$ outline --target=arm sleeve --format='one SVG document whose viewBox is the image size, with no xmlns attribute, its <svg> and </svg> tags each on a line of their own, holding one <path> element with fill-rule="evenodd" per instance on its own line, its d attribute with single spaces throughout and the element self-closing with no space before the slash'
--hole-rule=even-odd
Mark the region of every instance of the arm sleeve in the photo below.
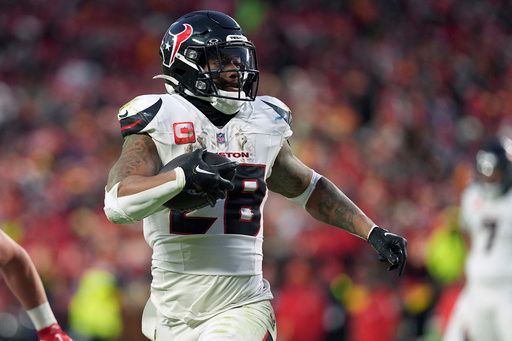
<svg viewBox="0 0 512 341">
<path fill-rule="evenodd" d="M 185 185 L 185 175 L 181 167 L 174 168 L 176 175 L 176 179 L 135 194 L 121 197 L 117 195 L 119 183 L 115 184 L 109 192 L 105 190 L 104 211 L 110 222 L 117 224 L 131 224 L 144 218 L 161 209 L 163 204 L 181 192 Z"/>
</svg>

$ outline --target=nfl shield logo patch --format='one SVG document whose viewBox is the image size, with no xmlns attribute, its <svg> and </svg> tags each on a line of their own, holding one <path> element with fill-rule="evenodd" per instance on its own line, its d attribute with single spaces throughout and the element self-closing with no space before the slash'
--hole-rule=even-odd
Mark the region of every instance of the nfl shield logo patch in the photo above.
<svg viewBox="0 0 512 341">
<path fill-rule="evenodd" d="M 216 138 L 217 136 L 217 143 L 222 144 L 224 144 L 226 142 L 225 135 L 224 133 L 217 133 Z"/>
</svg>

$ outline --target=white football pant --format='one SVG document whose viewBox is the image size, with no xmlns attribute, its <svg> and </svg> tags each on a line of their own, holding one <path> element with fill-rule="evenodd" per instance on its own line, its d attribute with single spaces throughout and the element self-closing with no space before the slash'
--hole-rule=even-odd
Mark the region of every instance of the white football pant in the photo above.
<svg viewBox="0 0 512 341">
<path fill-rule="evenodd" d="M 164 317 L 158 314 L 153 304 L 148 300 L 142 318 L 142 331 L 145 336 L 154 341 L 171 341 L 175 340 L 184 341 L 264 341 L 277 340 L 277 335 L 275 317 L 271 304 L 268 300 L 237 307 L 216 315 L 210 319 L 187 324 L 181 321 L 171 320 Z"/>
<path fill-rule="evenodd" d="M 444 341 L 456 341 L 463 340 L 463 336 L 465 331 L 470 340 L 501 341 L 512 341 L 512 286 L 503 284 L 492 286 L 478 286 L 474 285 L 464 289 L 458 300 L 444 338 Z"/>
</svg>

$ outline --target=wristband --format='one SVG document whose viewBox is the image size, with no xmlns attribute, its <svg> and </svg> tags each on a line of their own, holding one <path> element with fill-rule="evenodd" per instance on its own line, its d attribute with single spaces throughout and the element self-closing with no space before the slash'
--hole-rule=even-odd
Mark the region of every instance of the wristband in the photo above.
<svg viewBox="0 0 512 341">
<path fill-rule="evenodd" d="M 57 322 L 52 310 L 48 302 L 46 302 L 36 307 L 26 311 L 36 330 L 40 330 L 49 326 Z"/>
<path fill-rule="evenodd" d="M 379 227 L 378 225 L 374 224 L 373 225 L 369 231 L 367 235 L 367 238 L 366 239 L 368 240 L 371 234 L 375 228 Z"/>
</svg>

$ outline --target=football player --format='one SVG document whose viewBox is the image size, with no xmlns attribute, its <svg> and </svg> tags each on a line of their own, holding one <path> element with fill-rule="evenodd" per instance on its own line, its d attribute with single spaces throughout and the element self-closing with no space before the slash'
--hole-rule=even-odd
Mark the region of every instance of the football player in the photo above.
<svg viewBox="0 0 512 341">
<path fill-rule="evenodd" d="M 368 217 L 330 181 L 305 165 L 294 156 L 287 140 L 292 134 L 290 109 L 278 99 L 268 96 L 256 96 L 259 76 L 254 45 L 249 41 L 236 21 L 223 13 L 212 11 L 197 11 L 185 15 L 172 24 L 165 34 L 160 47 L 163 69 L 166 94 L 139 96 L 121 108 L 118 115 L 124 142 L 120 157 L 110 171 L 105 196 L 105 212 L 110 221 L 120 224 L 130 223 L 143 219 L 144 236 L 153 250 L 151 296 L 143 315 L 143 333 L 153 340 L 276 340 L 274 313 L 270 303 L 272 296 L 269 283 L 262 277 L 263 207 L 269 190 L 283 195 L 304 208 L 316 219 L 343 229 L 365 240 L 401 274 L 407 258 L 406 239 L 378 226 Z M 192 192 L 199 187 L 207 195 L 215 198 L 214 206 L 186 212 L 165 208 L 161 205 L 183 190 Z M 202 160 L 203 149 L 218 153 L 238 162 L 237 173 L 231 182 L 224 179 Z M 193 151 L 188 161 L 173 171 L 159 174 L 160 167 L 179 155 Z"/>
<path fill-rule="evenodd" d="M 40 341 L 72 341 L 70 337 L 63 331 L 57 322 L 52 310 L 48 302 L 44 287 L 33 263 L 26 251 L 6 234 L 0 230 L 0 271 L 7 285 L 26 311 L 37 331 L 37 335 Z"/>
<path fill-rule="evenodd" d="M 470 340 L 478 340 L 501 341 L 512 340 L 510 325 L 512 318 L 512 265 L 510 261 L 512 254 L 512 140 L 504 137 L 487 142 L 476 155 L 476 181 L 468 186 L 464 191 L 461 198 L 461 228 L 466 232 L 470 245 L 465 268 L 466 284 L 457 302 L 446 332 L 445 340 L 450 341 L 463 340 L 462 335 L 467 334 Z"/>
</svg>

